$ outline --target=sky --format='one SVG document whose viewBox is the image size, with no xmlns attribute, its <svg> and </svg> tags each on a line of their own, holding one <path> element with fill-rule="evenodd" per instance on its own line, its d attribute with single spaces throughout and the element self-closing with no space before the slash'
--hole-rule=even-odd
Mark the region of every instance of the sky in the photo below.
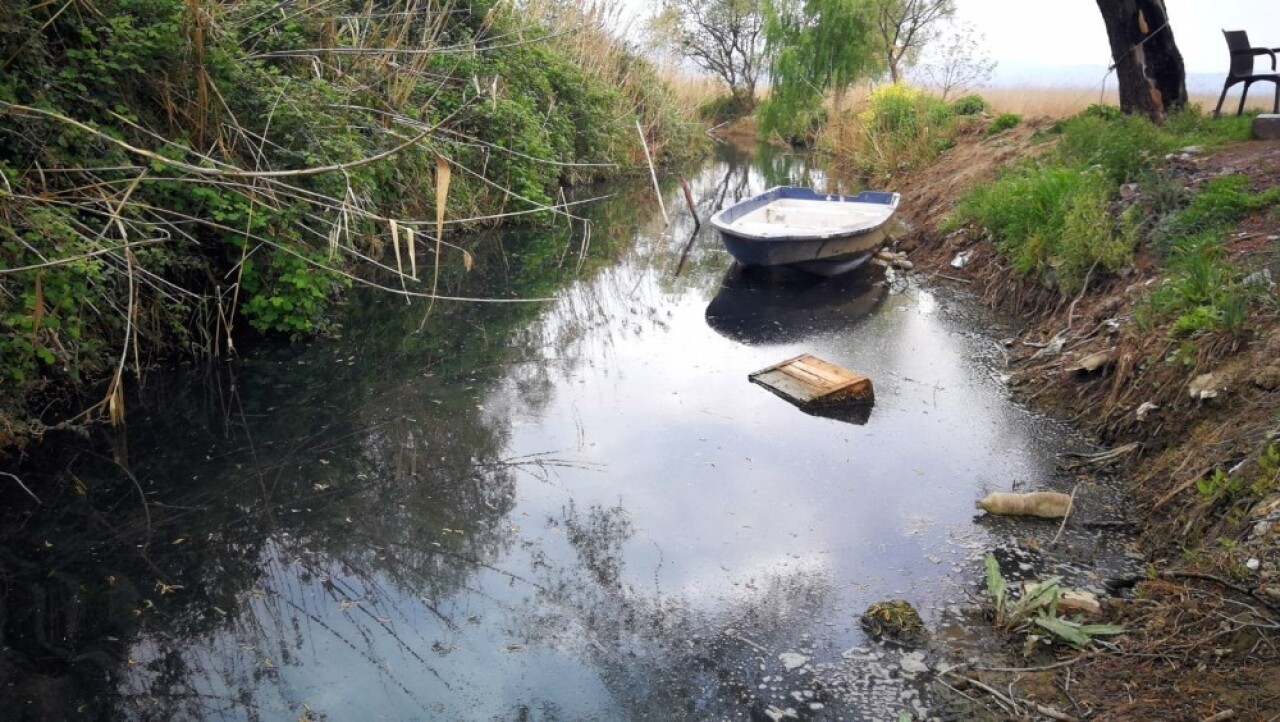
<svg viewBox="0 0 1280 722">
<path fill-rule="evenodd" d="M 985 35 L 991 56 L 1003 66 L 1037 65 L 1066 67 L 1084 65 L 1108 66 L 1111 61 L 1104 25 L 1095 0 L 957 0 L 958 16 L 974 24 Z M 1248 30 L 1254 46 L 1280 47 L 1280 0 L 1166 0 L 1171 27 L 1189 73 L 1224 73 L 1227 65 L 1226 47 L 1221 30 Z"/>
<path fill-rule="evenodd" d="M 998 77 L 1029 75 L 1031 69 L 1042 69 L 1035 79 L 1046 83 L 1082 81 L 1086 76 L 1094 83 L 1111 63 L 1105 28 L 1095 0 L 956 0 L 959 19 L 972 23 L 986 38 L 988 53 L 998 64 Z M 1165 0 L 1175 38 L 1189 73 L 1224 75 L 1227 65 L 1226 47 L 1221 30 L 1248 30 L 1253 46 L 1280 47 L 1280 0 Z M 656 0 L 622 0 L 637 16 L 644 17 L 657 5 Z M 1084 66 L 1099 68 L 1095 78 Z M 1063 69 L 1055 78 L 1054 68 Z"/>
</svg>

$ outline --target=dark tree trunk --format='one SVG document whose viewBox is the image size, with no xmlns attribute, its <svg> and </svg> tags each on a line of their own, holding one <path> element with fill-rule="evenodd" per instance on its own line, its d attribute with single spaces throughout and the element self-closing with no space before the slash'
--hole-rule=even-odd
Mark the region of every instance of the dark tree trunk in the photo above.
<svg viewBox="0 0 1280 722">
<path fill-rule="evenodd" d="M 1097 0 L 1107 31 L 1118 79 L 1121 109 L 1125 113 L 1146 115 L 1155 122 L 1162 122 L 1167 113 L 1188 104 L 1184 64 L 1170 27 L 1164 0 Z"/>
</svg>

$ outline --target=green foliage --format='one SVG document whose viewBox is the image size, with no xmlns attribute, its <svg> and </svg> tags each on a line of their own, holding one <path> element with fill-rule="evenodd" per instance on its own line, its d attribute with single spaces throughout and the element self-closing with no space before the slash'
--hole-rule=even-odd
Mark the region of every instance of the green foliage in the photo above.
<svg viewBox="0 0 1280 722">
<path fill-rule="evenodd" d="M 698 115 L 703 120 L 715 124 L 725 123 L 745 116 L 750 114 L 754 107 L 754 101 L 749 102 L 743 96 L 730 94 L 713 98 L 702 104 L 698 110 Z"/>
<path fill-rule="evenodd" d="M 761 106 L 759 116 L 761 132 L 777 133 L 792 141 L 809 141 L 820 124 L 825 93 L 830 90 L 839 95 L 855 81 L 870 75 L 877 69 L 878 58 L 872 37 L 873 26 L 867 4 L 861 0 L 764 0 L 766 55 L 770 61 L 771 93 Z"/>
<path fill-rule="evenodd" d="M 1011 594 L 994 555 L 988 553 L 985 558 L 986 585 L 995 609 L 995 624 L 999 627 L 1027 635 L 1028 648 L 1041 641 L 1059 641 L 1078 647 L 1088 646 L 1095 637 L 1121 635 L 1125 631 L 1122 626 L 1105 624 L 1087 624 L 1061 616 L 1058 607 L 1064 591 L 1059 577 L 1053 577 L 1028 586 L 1017 596 Z M 1042 636 L 1041 632 L 1047 632 L 1049 636 Z"/>
<path fill-rule="evenodd" d="M 840 152 L 849 157 L 861 172 L 870 175 L 887 175 L 926 164 L 954 144 L 955 120 L 951 106 L 935 97 L 920 90 L 903 84 L 887 84 L 876 88 L 868 98 L 868 108 L 853 119 L 856 131 L 854 136 Z"/>
<path fill-rule="evenodd" d="M 232 328 L 296 336 L 323 329 L 326 310 L 352 273 L 388 286 L 374 260 L 391 267 L 387 218 L 434 219 L 437 152 L 455 169 L 445 212 L 450 219 L 520 213 L 530 223 L 547 217 L 532 210 L 557 198 L 560 185 L 592 180 L 634 164 L 639 154 L 634 122 L 641 119 L 660 158 L 671 159 L 698 147 L 695 125 L 678 119 L 670 94 L 644 60 L 606 44 L 584 65 L 578 40 L 499 44 L 470 53 L 430 52 L 433 48 L 522 33 L 559 38 L 502 2 L 466 0 L 444 15 L 390 15 L 361 26 L 362 43 L 413 51 L 374 56 L 333 54 L 319 61 L 290 52 L 348 43 L 335 35 L 335 13 L 360 15 L 360 6 L 302 5 L 283 14 L 273 0 L 191 3 L 181 0 L 101 0 L 82 8 L 16 0 L 0 16 L 0 101 L 35 107 L 55 115 L 1 110 L 8 133 L 0 148 L 1 195 L 0 214 L 0 268 L 40 267 L 7 276 L 0 300 L 0 370 L 8 403 L 45 382 L 94 382 L 116 363 L 125 343 L 147 343 L 147 353 L 173 347 L 206 348 Z M 247 172 L 277 172 L 343 165 L 343 171 L 252 178 Z M 387 154 L 429 126 L 435 128 L 421 143 Z M 192 172 L 189 166 L 223 169 L 223 175 Z M 124 143 L 153 152 L 158 158 L 124 149 Z"/>
<path fill-rule="evenodd" d="M 1280 190 L 1249 194 L 1242 179 L 1218 179 L 1212 182 L 1183 210 L 1189 194 L 1182 185 L 1156 172 L 1167 153 L 1193 145 L 1210 147 L 1241 138 L 1241 122 L 1210 119 L 1193 109 L 1173 114 L 1162 127 L 1140 117 L 1127 116 L 1112 106 L 1096 105 L 1054 126 L 1053 135 L 1059 139 L 1056 151 L 1037 162 L 1019 165 L 1007 170 L 995 183 L 978 187 L 962 200 L 947 224 L 978 223 L 994 236 L 998 247 L 1020 272 L 1040 276 L 1066 294 L 1077 291 L 1091 272 L 1095 278 L 1127 266 L 1137 245 L 1150 238 L 1171 257 L 1169 280 L 1135 316 L 1146 325 L 1166 317 L 1176 319 L 1176 333 L 1189 336 L 1208 329 L 1243 329 L 1254 292 L 1238 284 L 1238 274 L 1223 265 L 1212 239 L 1197 237 L 1203 232 L 1222 228 L 1249 213 L 1280 201 Z M 1139 182 L 1144 192 L 1141 205 L 1133 205 L 1115 220 L 1111 209 L 1122 183 Z"/>
<path fill-rule="evenodd" d="M 978 222 L 996 237 L 998 249 L 1012 260 L 1015 268 L 1023 274 L 1051 275 L 1062 293 L 1073 293 L 1080 289 L 1088 275 L 1116 271 L 1128 264 L 1132 256 L 1134 238 L 1117 229 L 1108 212 L 1113 186 L 1102 174 L 1094 170 L 1057 166 L 1041 167 L 1025 163 L 1005 174 L 993 184 L 979 187 L 962 201 L 956 212 L 957 220 Z"/>
<path fill-rule="evenodd" d="M 1246 215 L 1274 206 L 1280 199 L 1280 189 L 1272 188 L 1257 192 L 1251 191 L 1247 177 L 1232 175 L 1211 179 L 1185 207 L 1166 215 L 1155 224 L 1153 235 L 1156 247 L 1166 254 L 1167 268 L 1165 282 L 1148 296 L 1138 311 L 1139 320 L 1148 325 L 1164 320 L 1172 321 L 1172 331 L 1175 336 L 1190 337 L 1217 331 L 1238 337 L 1246 332 L 1250 310 L 1266 300 L 1265 289 L 1244 283 L 1242 271 L 1227 261 L 1221 239 L 1226 230 Z"/>
<path fill-rule="evenodd" d="M 1201 501 L 1212 504 L 1221 502 L 1230 505 L 1240 503 L 1250 505 L 1274 491 L 1280 483 L 1280 444 L 1268 443 L 1257 451 L 1256 459 L 1246 468 L 1233 474 L 1220 469 L 1215 469 L 1207 476 L 1196 481 L 1197 493 Z"/>
<path fill-rule="evenodd" d="M 995 135 L 1017 126 L 1022 120 L 1020 115 L 1012 113 L 1002 113 L 993 119 L 985 132 L 988 136 Z"/>
<path fill-rule="evenodd" d="M 1176 140 L 1144 117 L 1123 115 L 1115 118 L 1109 118 L 1099 113 L 1086 111 L 1061 125 L 1062 136 L 1059 146 L 1059 154 L 1064 164 L 1075 166 L 1099 166 L 1114 183 L 1119 184 L 1142 179 L 1152 173 L 1158 161 L 1175 146 Z"/>
<path fill-rule="evenodd" d="M 958 116 L 968 116 L 979 115 L 991 109 L 988 103 L 982 96 L 975 94 L 970 94 L 961 97 L 952 102 L 951 107 L 954 114 Z"/>
<path fill-rule="evenodd" d="M 1200 234 L 1224 230 L 1251 212 L 1262 210 L 1280 203 L 1280 188 L 1273 187 L 1256 193 L 1250 190 L 1248 177 L 1228 174 L 1208 181 L 1186 208 L 1169 215 L 1161 221 L 1156 230 L 1157 247 L 1167 251 L 1174 250 L 1190 241 Z"/>
</svg>

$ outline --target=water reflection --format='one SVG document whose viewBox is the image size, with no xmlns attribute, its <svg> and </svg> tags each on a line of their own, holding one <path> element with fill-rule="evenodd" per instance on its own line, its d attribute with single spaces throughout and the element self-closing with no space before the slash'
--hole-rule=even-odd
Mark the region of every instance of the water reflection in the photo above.
<svg viewBox="0 0 1280 722">
<path fill-rule="evenodd" d="M 797 271 L 744 268 L 735 264 L 725 274 L 718 291 L 705 310 L 706 320 L 710 327 L 729 338 L 742 343 L 757 345 L 792 343 L 810 337 L 849 332 L 862 318 L 874 311 L 888 294 L 883 272 L 874 266 L 861 271 L 831 278 L 820 278 Z"/>
<path fill-rule="evenodd" d="M 982 341 L 942 315 L 925 292 L 887 297 L 872 276 L 766 284 L 734 273 L 711 228 L 695 231 L 689 213 L 664 228 L 644 183 L 593 210 L 590 245 L 578 225 L 540 229 L 534 239 L 499 235 L 475 242 L 475 269 L 444 276 L 445 288 L 493 297 L 556 296 L 548 305 L 437 306 L 420 334 L 425 309 L 353 297 L 339 338 L 263 352 L 239 362 L 150 376 L 123 436 L 91 442 L 69 437 L 5 470 L 41 483 L 41 508 L 11 485 L 2 486 L 0 704 L 29 719 L 366 719 L 561 720 L 766 718 L 792 708 L 801 719 L 883 719 L 927 704 L 919 683 L 863 637 L 855 619 L 867 603 L 889 596 L 910 598 L 931 618 L 953 575 L 980 547 L 984 532 L 971 523 L 971 501 L 986 485 L 1047 476 L 1042 444 L 1051 439 L 970 361 Z M 876 422 L 863 427 L 803 416 L 745 381 L 747 373 L 802 350 L 816 352 L 877 379 Z M 775 184 L 821 180 L 795 156 L 762 156 L 755 165 L 727 156 L 690 179 L 701 215 Z"/>
</svg>

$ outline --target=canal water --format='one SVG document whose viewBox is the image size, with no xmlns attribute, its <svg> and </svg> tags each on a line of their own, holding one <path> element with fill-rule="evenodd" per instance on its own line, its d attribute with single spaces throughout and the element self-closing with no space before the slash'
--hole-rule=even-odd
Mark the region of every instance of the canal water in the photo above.
<svg viewBox="0 0 1280 722">
<path fill-rule="evenodd" d="M 647 188 L 637 185 L 584 211 L 592 222 L 562 220 L 536 238 L 508 234 L 482 240 L 459 295 L 552 299 L 533 303 L 420 304 L 356 293 L 326 339 L 261 350 L 237 360 L 151 374 L 130 406 L 128 428 L 98 444 L 64 442 L 42 471 L 67 492 L 6 533 L 4 702 L 27 717 L 111 719 L 519 720 L 922 719 L 938 714 L 927 683 L 933 653 L 888 647 L 863 635 L 858 616 L 873 602 L 904 598 L 937 630 L 977 604 L 982 552 L 1011 531 L 975 517 L 974 502 L 990 491 L 1061 486 L 1053 454 L 1082 445 L 1062 428 L 1010 402 L 1001 374 L 1003 329 L 964 298 L 877 269 L 846 279 L 763 278 L 735 269 L 709 226 L 697 232 L 676 188 L 667 188 L 668 228 Z M 807 415 L 747 379 L 749 372 L 807 352 L 870 376 L 877 401 L 869 413 L 836 418 Z M 724 154 L 690 179 L 702 215 L 775 183 L 822 184 L 827 180 L 795 156 Z"/>
</svg>

